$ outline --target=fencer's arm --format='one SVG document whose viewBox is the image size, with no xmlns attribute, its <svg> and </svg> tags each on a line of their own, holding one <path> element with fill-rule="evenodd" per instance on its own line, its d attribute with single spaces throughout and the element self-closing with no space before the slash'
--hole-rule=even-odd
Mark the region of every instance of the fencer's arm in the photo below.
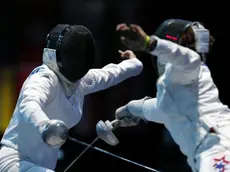
<svg viewBox="0 0 230 172">
<path fill-rule="evenodd" d="M 107 65 L 101 69 L 92 69 L 81 79 L 80 83 L 81 89 L 85 95 L 88 94 L 102 90 L 106 89 L 112 86 L 116 85 L 125 80 L 131 77 L 136 76 L 142 72 L 143 66 L 142 62 L 140 61 L 136 58 L 132 58 L 132 59 L 125 60 L 118 64 L 114 64 L 112 63 Z"/>
<path fill-rule="evenodd" d="M 68 133 L 68 129 L 66 125 L 63 121 L 54 119 L 50 120 L 46 114 L 44 113 L 43 108 L 52 98 L 55 93 L 56 89 L 56 85 L 58 82 L 56 77 L 49 73 L 37 72 L 39 73 L 34 74 L 28 78 L 25 82 L 21 91 L 19 99 L 20 99 L 19 104 L 19 111 L 22 119 L 27 124 L 36 129 L 45 143 L 51 147 L 58 148 L 64 144 L 67 139 L 62 136 Z"/>
<path fill-rule="evenodd" d="M 157 108 L 157 98 L 145 97 L 145 98 L 137 100 L 133 100 L 131 101 L 120 109 L 127 113 L 127 109 L 133 116 L 138 117 L 145 120 L 154 122 L 158 123 L 162 123 L 163 113 L 160 109 Z"/>
<path fill-rule="evenodd" d="M 29 78 L 27 80 L 24 84 L 21 91 L 19 99 L 21 99 L 19 102 L 19 109 L 22 119 L 27 123 L 33 127 L 37 127 L 40 123 L 45 121 L 49 121 L 49 120 L 48 116 L 44 113 L 43 108 L 44 106 L 52 96 L 54 93 L 56 89 L 54 85 L 54 84 L 58 81 L 54 82 L 54 77 L 50 76 L 47 74 L 42 74 L 38 73 L 33 75 Z"/>
<path fill-rule="evenodd" d="M 154 40 L 155 46 L 153 46 L 153 48 L 150 47 L 149 53 L 156 56 L 161 60 L 167 62 L 171 63 L 174 66 L 180 69 L 186 70 L 190 70 L 190 71 L 196 68 L 201 65 L 201 60 L 199 54 L 198 54 L 190 49 L 179 45 L 170 41 L 162 39 L 159 38 L 155 36 L 151 36 L 151 39 Z"/>
</svg>

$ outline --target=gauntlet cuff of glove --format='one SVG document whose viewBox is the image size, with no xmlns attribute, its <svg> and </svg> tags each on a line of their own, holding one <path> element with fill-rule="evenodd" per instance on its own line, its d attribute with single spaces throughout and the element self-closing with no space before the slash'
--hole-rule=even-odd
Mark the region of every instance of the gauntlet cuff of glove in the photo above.
<svg viewBox="0 0 230 172">
<path fill-rule="evenodd" d="M 151 36 L 147 36 L 146 40 L 145 43 L 146 41 L 145 46 L 145 51 L 149 53 L 153 51 L 155 50 L 153 49 L 155 49 L 157 45 L 157 41 L 154 37 L 154 36 L 149 37 Z"/>
<path fill-rule="evenodd" d="M 132 113 L 133 116 L 138 117 L 144 120 L 145 120 L 145 118 L 142 111 L 142 107 L 144 103 L 144 101 L 151 98 L 152 97 L 147 97 L 147 96 L 143 98 L 144 99 L 130 101 L 127 105 L 127 107 L 130 113 Z"/>
</svg>

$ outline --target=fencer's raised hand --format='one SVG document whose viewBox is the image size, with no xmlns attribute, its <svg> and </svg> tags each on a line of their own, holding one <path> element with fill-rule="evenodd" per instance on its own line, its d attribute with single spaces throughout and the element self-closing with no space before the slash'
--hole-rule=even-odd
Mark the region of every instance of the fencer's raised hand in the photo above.
<svg viewBox="0 0 230 172">
<path fill-rule="evenodd" d="M 61 147 L 66 141 L 67 138 L 65 137 L 68 133 L 68 129 L 66 125 L 63 121 L 59 120 L 48 120 L 50 121 L 45 121 L 41 122 L 38 126 L 38 130 L 41 135 L 42 138 L 44 142 L 50 146 L 50 147 L 57 148 Z"/>
<path fill-rule="evenodd" d="M 116 28 L 116 31 L 120 33 L 120 39 L 122 43 L 125 47 L 134 51 L 145 51 L 148 47 L 150 43 L 150 36 L 146 34 L 142 28 L 138 25 L 134 24 L 128 25 L 124 23 L 120 24 L 118 24 Z"/>
<path fill-rule="evenodd" d="M 136 58 L 136 56 L 131 50 L 127 50 L 124 52 L 120 50 L 118 51 L 121 57 L 125 59 L 129 59 Z"/>
<path fill-rule="evenodd" d="M 134 116 L 129 110 L 126 104 L 125 106 L 123 106 L 117 109 L 115 113 L 115 118 L 120 120 L 119 122 L 119 126 L 123 127 L 127 127 L 134 126 L 138 125 L 141 118 Z"/>
</svg>

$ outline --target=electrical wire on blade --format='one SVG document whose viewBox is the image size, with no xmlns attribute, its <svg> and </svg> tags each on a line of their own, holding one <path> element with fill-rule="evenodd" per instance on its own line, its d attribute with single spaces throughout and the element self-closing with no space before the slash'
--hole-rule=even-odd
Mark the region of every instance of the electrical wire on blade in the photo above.
<svg viewBox="0 0 230 172">
<path fill-rule="evenodd" d="M 89 144 L 85 144 L 83 145 L 87 146 L 78 156 L 78 157 L 74 159 L 74 161 L 63 171 L 65 172 L 80 158 L 94 143 L 98 141 L 99 137 L 97 137 Z M 77 140 L 71 137 L 67 136 L 66 136 L 68 139 L 74 142 L 80 143 L 76 141 Z"/>
<path fill-rule="evenodd" d="M 146 169 L 152 171 L 157 172 L 161 172 L 157 170 L 141 164 L 136 162 L 122 157 L 107 151 L 102 149 L 101 148 L 92 146 L 97 140 L 98 142 L 99 137 L 97 137 L 89 144 L 86 143 L 82 141 L 80 141 L 76 139 L 69 136 L 66 136 L 68 139 L 74 142 L 82 145 L 87 146 L 75 160 L 66 168 L 64 172 L 66 172 L 80 157 L 90 148 L 91 148 L 98 151 L 106 154 L 111 156 L 122 160 L 138 166 Z"/>
</svg>

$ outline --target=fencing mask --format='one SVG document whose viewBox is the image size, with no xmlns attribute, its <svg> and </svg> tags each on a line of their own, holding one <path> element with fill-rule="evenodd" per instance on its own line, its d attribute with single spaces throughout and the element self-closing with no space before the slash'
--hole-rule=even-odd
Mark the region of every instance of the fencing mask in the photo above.
<svg viewBox="0 0 230 172">
<path fill-rule="evenodd" d="M 195 38 L 195 45 L 194 49 L 197 53 L 201 54 L 202 60 L 205 61 L 205 56 L 209 51 L 209 34 L 210 36 L 209 30 L 205 29 L 203 25 L 201 23 L 197 22 L 193 22 L 185 20 L 179 19 L 168 19 L 163 22 L 157 29 L 154 35 L 162 39 L 165 39 L 181 45 L 186 47 L 186 43 L 184 46 L 180 39 L 185 31 L 190 27 L 191 27 L 194 33 Z M 159 75 L 163 74 L 166 63 L 157 59 L 157 66 L 158 72 Z M 156 58 L 153 57 L 153 61 L 156 65 L 156 61 L 155 63 Z"/>
<path fill-rule="evenodd" d="M 88 71 L 92 66 L 94 62 L 95 50 L 95 42 L 92 34 L 89 29 L 81 25 L 58 24 L 51 30 L 47 36 L 45 49 L 47 48 L 56 50 L 56 62 L 59 72 L 70 81 L 74 82 L 83 77 Z"/>
</svg>

